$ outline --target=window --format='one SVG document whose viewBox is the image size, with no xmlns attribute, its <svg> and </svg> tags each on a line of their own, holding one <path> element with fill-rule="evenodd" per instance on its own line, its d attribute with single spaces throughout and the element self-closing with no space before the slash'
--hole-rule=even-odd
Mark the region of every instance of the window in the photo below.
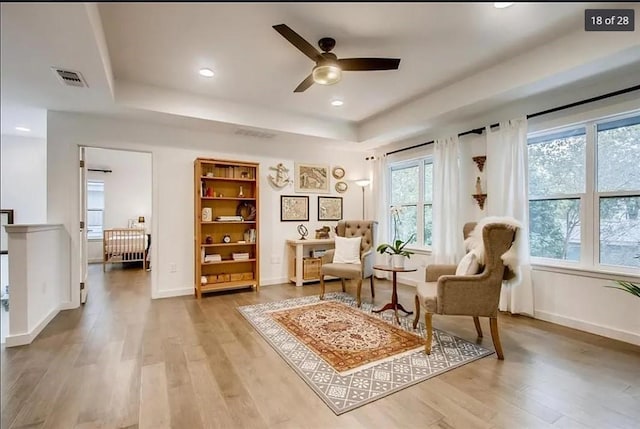
<svg viewBox="0 0 640 429">
<path fill-rule="evenodd" d="M 536 134 L 528 139 L 530 239 L 531 257 L 552 260 L 562 260 L 582 266 L 626 271 L 640 266 L 640 115 L 589 122 L 566 130 Z"/>
<path fill-rule="evenodd" d="M 104 209 L 104 182 L 102 181 L 89 180 L 87 183 L 87 235 L 89 239 L 100 239 L 103 235 Z"/>
<path fill-rule="evenodd" d="M 389 173 L 390 181 L 390 207 L 401 207 L 397 232 L 392 221 L 390 225 L 390 236 L 406 241 L 413 235 L 410 243 L 415 247 L 427 247 L 432 245 L 432 175 L 433 167 L 431 157 L 391 164 Z"/>
</svg>

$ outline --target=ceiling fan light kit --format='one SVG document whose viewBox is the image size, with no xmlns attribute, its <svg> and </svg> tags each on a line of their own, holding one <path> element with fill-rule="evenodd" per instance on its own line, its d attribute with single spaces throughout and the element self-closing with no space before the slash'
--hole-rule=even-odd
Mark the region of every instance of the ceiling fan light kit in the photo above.
<svg viewBox="0 0 640 429">
<path fill-rule="evenodd" d="M 313 81 L 318 84 L 325 85 L 331 85 L 336 83 L 340 81 L 342 73 L 341 69 L 337 66 L 332 64 L 323 65 L 315 66 L 312 71 Z"/>
<path fill-rule="evenodd" d="M 298 34 L 285 24 L 273 25 L 273 28 L 305 55 L 316 63 L 312 70 L 311 74 L 306 78 L 295 88 L 294 92 L 303 92 L 315 83 L 323 85 L 331 85 L 340 81 L 343 71 L 354 71 L 395 70 L 399 68 L 400 59 L 388 58 L 356 58 L 338 59 L 336 55 L 330 52 L 335 46 L 335 39 L 328 37 L 321 38 L 317 44 L 323 52 L 319 51 Z"/>
</svg>

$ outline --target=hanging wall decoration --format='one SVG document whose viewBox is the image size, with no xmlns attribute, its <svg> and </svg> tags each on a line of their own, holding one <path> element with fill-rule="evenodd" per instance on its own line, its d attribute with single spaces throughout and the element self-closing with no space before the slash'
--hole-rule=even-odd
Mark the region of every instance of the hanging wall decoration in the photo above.
<svg viewBox="0 0 640 429">
<path fill-rule="evenodd" d="M 329 165 L 321 165 L 297 163 L 295 165 L 295 191 L 302 193 L 306 192 L 323 193 L 329 193 Z"/>
<path fill-rule="evenodd" d="M 281 221 L 309 221 L 309 196 L 289 196 L 281 195 Z"/>
<path fill-rule="evenodd" d="M 343 179 L 345 175 L 345 171 L 344 168 L 337 166 L 333 168 L 332 173 L 333 177 L 338 180 Z"/>
<path fill-rule="evenodd" d="M 288 175 L 289 169 L 285 167 L 281 162 L 274 167 L 269 167 L 269 169 L 275 171 L 275 175 L 268 175 L 268 179 L 273 186 L 280 189 L 293 182 Z"/>
</svg>

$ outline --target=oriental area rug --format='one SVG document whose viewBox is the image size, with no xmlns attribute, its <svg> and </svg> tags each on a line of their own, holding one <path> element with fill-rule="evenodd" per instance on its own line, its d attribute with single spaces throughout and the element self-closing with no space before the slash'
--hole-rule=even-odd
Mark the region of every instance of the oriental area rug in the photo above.
<svg viewBox="0 0 640 429">
<path fill-rule="evenodd" d="M 364 302 L 359 310 L 354 299 L 349 293 L 326 293 L 323 301 L 317 296 L 309 296 L 268 303 L 238 307 L 241 313 L 289 365 L 337 415 L 344 413 L 465 364 L 489 355 L 492 351 L 434 328 L 431 355 L 426 355 L 424 351 L 424 324 L 420 324 L 417 330 L 412 329 L 412 316 L 400 319 L 402 326 L 395 324 L 392 317 L 393 312 L 372 313 L 372 305 Z"/>
</svg>

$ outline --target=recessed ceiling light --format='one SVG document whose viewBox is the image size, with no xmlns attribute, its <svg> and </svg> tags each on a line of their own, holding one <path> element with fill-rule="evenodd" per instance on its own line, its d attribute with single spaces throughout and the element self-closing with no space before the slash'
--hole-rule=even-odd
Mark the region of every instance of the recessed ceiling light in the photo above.
<svg viewBox="0 0 640 429">
<path fill-rule="evenodd" d="M 17 126 L 16 125 L 15 130 L 23 132 L 31 132 L 31 129 L 26 127 L 21 126 Z"/>
<path fill-rule="evenodd" d="M 331 101 L 331 105 L 335 107 L 338 107 L 343 105 L 344 104 L 343 100 L 337 99 L 335 99 Z"/>
<path fill-rule="evenodd" d="M 207 68 L 202 68 L 199 70 L 199 74 L 204 77 L 208 77 L 209 78 L 214 76 L 214 72 L 211 69 Z"/>
<path fill-rule="evenodd" d="M 494 7 L 500 9 L 507 8 L 513 5 L 515 3 L 511 2 L 494 2 Z"/>
</svg>

